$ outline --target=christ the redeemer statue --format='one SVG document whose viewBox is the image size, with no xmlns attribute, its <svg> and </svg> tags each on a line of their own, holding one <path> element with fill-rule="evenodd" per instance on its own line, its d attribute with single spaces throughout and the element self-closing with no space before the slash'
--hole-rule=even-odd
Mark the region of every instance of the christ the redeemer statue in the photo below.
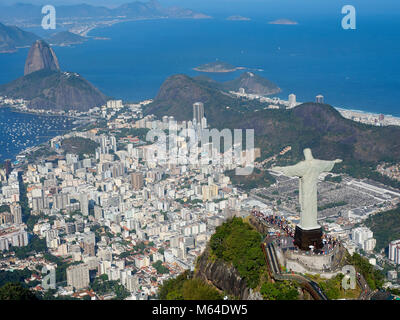
<svg viewBox="0 0 400 320">
<path fill-rule="evenodd" d="M 314 247 L 320 247 L 322 242 L 319 238 L 322 236 L 322 231 L 320 226 L 317 222 L 317 186 L 318 178 L 321 173 L 331 171 L 336 163 L 343 162 L 339 158 L 333 161 L 329 161 L 314 159 L 312 155 L 311 149 L 307 148 L 303 152 L 306 160 L 300 162 L 296 165 L 284 167 L 273 167 L 272 170 L 281 172 L 285 175 L 291 177 L 296 176 L 300 178 L 299 189 L 299 199 L 301 210 L 300 223 L 296 228 L 295 243 L 304 249 L 308 249 L 309 245 L 314 245 Z"/>
</svg>

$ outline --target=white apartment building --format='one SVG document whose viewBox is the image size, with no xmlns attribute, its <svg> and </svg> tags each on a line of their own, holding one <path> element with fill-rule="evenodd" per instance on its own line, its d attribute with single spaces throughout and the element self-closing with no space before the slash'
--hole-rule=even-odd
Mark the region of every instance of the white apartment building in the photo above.
<svg viewBox="0 0 400 320">
<path fill-rule="evenodd" d="M 373 237 L 373 232 L 369 229 L 366 227 L 359 227 L 352 230 L 352 240 L 363 250 L 368 252 L 372 251 L 375 247 L 376 243 L 376 241 Z"/>
<path fill-rule="evenodd" d="M 28 233 L 21 227 L 16 227 L 12 226 L 14 227 L 1 228 L 0 231 L 0 251 L 6 250 L 10 250 L 9 249 L 10 246 L 18 247 L 22 247 L 28 245 L 29 241 L 28 237 Z"/>
<path fill-rule="evenodd" d="M 89 268 L 87 264 L 81 264 L 77 265 L 68 267 L 66 271 L 67 277 L 67 282 L 68 286 L 71 286 L 78 290 L 85 288 L 89 285 L 90 281 L 89 276 Z"/>
<path fill-rule="evenodd" d="M 396 240 L 389 243 L 389 259 L 397 264 L 400 264 L 400 240 Z"/>
<path fill-rule="evenodd" d="M 147 256 L 139 255 L 134 258 L 135 266 L 140 269 L 141 268 L 150 266 L 150 258 Z"/>
</svg>

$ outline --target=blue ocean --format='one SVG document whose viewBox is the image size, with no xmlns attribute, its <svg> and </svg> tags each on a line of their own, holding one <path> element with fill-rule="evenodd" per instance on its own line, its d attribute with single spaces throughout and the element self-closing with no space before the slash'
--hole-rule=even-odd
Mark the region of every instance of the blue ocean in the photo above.
<svg viewBox="0 0 400 320">
<path fill-rule="evenodd" d="M 357 18 L 357 30 L 344 30 L 341 26 L 341 14 L 285 16 L 298 22 L 298 25 L 277 25 L 269 24 L 270 19 L 260 15 L 252 16 L 252 21 L 228 21 L 222 16 L 204 20 L 152 20 L 121 23 L 105 28 L 95 29 L 88 35 L 109 38 L 109 40 L 90 40 L 82 45 L 54 48 L 63 70 L 78 72 L 109 96 L 129 101 L 137 101 L 155 97 L 163 81 L 172 74 L 183 73 L 193 76 L 200 75 L 193 68 L 202 64 L 219 60 L 238 66 L 245 67 L 276 83 L 283 90 L 279 97 L 286 98 L 291 93 L 296 94 L 298 102 L 314 101 L 317 94 L 323 94 L 326 103 L 339 107 L 400 116 L 400 21 L 399 16 L 387 14 L 361 15 Z M 28 49 L 21 49 L 17 53 L 0 55 L 0 84 L 5 83 L 22 75 Z M 239 76 L 242 71 L 226 74 L 206 74 L 217 80 L 225 81 Z M 9 139 L 0 127 L 0 140 Z"/>
<path fill-rule="evenodd" d="M 56 136 L 64 133 L 74 127 L 73 123 L 73 119 L 59 116 L 40 116 L 32 114 L 16 112 L 9 108 L 0 108 L 0 163 L 6 159 L 13 159 L 21 151 L 27 148 L 35 146 L 45 142 Z"/>
</svg>

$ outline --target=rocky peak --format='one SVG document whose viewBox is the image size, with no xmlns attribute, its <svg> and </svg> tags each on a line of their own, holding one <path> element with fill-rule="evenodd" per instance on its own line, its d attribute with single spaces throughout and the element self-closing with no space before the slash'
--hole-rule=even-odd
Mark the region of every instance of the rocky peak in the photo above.
<svg viewBox="0 0 400 320">
<path fill-rule="evenodd" d="M 29 51 L 27 59 L 25 64 L 24 75 L 27 75 L 36 71 L 44 69 L 56 71 L 60 71 L 59 63 L 54 51 L 46 42 L 42 40 L 37 40 L 31 47 Z"/>
</svg>

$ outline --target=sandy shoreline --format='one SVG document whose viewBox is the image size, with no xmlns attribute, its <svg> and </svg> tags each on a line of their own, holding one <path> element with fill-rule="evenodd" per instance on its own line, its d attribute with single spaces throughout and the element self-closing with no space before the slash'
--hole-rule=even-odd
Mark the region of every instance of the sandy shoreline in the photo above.
<svg viewBox="0 0 400 320">
<path fill-rule="evenodd" d="M 334 107 L 339 111 L 344 111 L 357 113 L 365 115 L 378 116 L 382 114 L 383 115 L 386 117 L 388 117 L 398 119 L 400 120 L 400 116 L 396 116 L 389 114 L 378 113 L 369 111 L 365 111 L 356 109 L 349 109 L 341 107 Z"/>
</svg>

